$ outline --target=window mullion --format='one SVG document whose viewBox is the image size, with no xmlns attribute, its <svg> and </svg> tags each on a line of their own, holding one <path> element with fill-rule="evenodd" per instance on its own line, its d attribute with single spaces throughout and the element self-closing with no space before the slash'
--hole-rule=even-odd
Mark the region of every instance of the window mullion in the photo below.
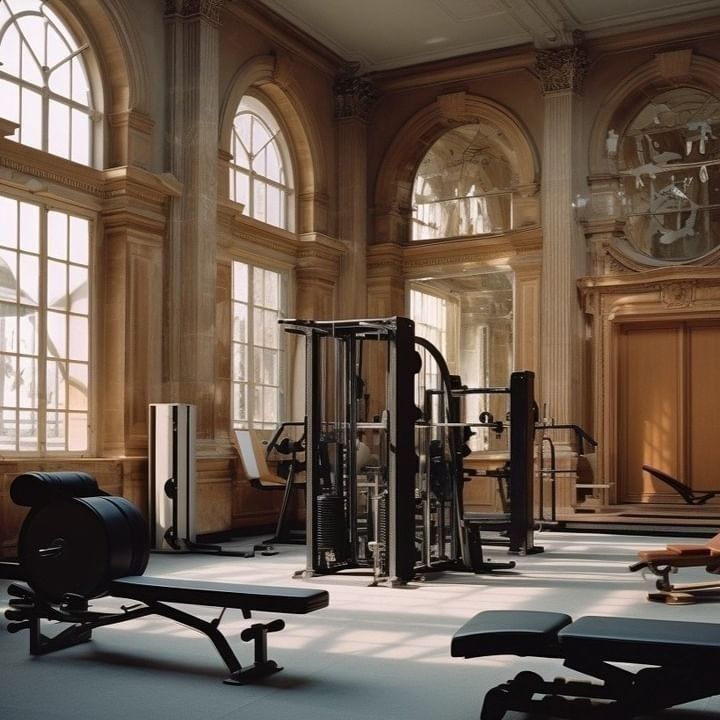
<svg viewBox="0 0 720 720">
<path fill-rule="evenodd" d="M 39 284 L 38 339 L 38 384 L 37 407 L 38 431 L 38 448 L 41 453 L 47 452 L 47 322 L 48 300 L 47 294 L 48 278 L 47 252 L 48 242 L 48 223 L 49 209 L 43 205 L 41 213 L 39 248 L 39 268 L 40 280 Z"/>
</svg>

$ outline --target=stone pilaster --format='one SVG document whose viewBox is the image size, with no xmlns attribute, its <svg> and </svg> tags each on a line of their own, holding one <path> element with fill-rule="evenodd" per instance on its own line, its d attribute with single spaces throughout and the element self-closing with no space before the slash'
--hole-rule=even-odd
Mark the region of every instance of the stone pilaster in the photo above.
<svg viewBox="0 0 720 720">
<path fill-rule="evenodd" d="M 187 402 L 197 406 L 197 430 L 199 439 L 212 439 L 213 430 L 216 264 L 217 148 L 219 107 L 218 86 L 218 22 L 222 0 L 166 0 L 169 106 L 169 169 L 183 185 L 183 192 L 173 205 L 168 236 L 167 267 L 165 282 L 165 337 L 164 400 L 170 402 Z"/>
<path fill-rule="evenodd" d="M 541 78 L 545 95 L 544 116 L 542 190 L 543 254 L 541 300 L 541 381 L 535 398 L 557 422 L 583 424 L 583 400 L 579 388 L 583 388 L 583 319 L 576 288 L 577 279 L 585 274 L 585 246 L 572 206 L 580 181 L 580 163 L 579 159 L 582 105 L 579 94 L 587 67 L 587 57 L 581 46 L 538 51 L 536 68 Z"/>
<path fill-rule="evenodd" d="M 367 227 L 367 119 L 375 95 L 370 82 L 356 74 L 356 66 L 349 66 L 337 76 L 334 84 L 336 115 L 338 134 L 338 236 L 347 246 L 347 251 L 342 260 L 340 274 L 340 287 L 338 316 L 348 318 L 364 317 L 367 313 L 366 269 Z"/>
</svg>

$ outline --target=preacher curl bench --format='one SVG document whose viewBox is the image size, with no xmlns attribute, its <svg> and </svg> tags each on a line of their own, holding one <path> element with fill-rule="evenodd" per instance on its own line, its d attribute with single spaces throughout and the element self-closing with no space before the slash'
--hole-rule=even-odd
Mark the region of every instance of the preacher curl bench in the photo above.
<svg viewBox="0 0 720 720">
<path fill-rule="evenodd" d="M 451 656 L 469 658 L 499 655 L 512 655 L 562 659 L 566 667 L 603 682 L 556 679 L 548 682 L 534 672 L 521 672 L 515 678 L 487 691 L 481 713 L 480 720 L 500 720 L 511 710 L 553 717 L 586 720 L 597 718 L 621 720 L 647 715 L 672 706 L 720 694 L 720 624 L 616 617 L 583 617 L 574 622 L 570 616 L 561 613 L 532 611 L 484 611 L 469 620 L 454 635 L 451 645 Z M 617 666 L 612 663 L 628 663 L 646 666 L 634 672 Z"/>
<path fill-rule="evenodd" d="M 4 615 L 12 621 L 7 628 L 10 633 L 29 630 L 31 655 L 41 655 L 88 641 L 94 629 L 152 615 L 168 618 L 205 634 L 212 642 L 230 671 L 229 684 L 242 684 L 281 670 L 276 662 L 267 658 L 267 633 L 282 630 L 285 622 L 280 619 L 253 624 L 241 633 L 241 640 L 254 642 L 254 664 L 243 668 L 218 626 L 226 608 L 238 609 L 249 619 L 252 611 L 303 614 L 327 607 L 329 598 L 326 590 L 248 585 L 143 576 L 149 557 L 149 541 L 146 523 L 138 509 L 125 498 L 110 496 L 100 490 L 93 476 L 78 472 L 34 472 L 17 476 L 11 486 L 11 497 L 16 504 L 31 508 L 21 527 L 18 545 L 18 564 L 1 563 L 0 577 L 24 580 L 28 585 L 10 584 L 10 608 Z M 105 595 L 139 602 L 116 612 L 98 612 L 90 609 L 89 601 Z M 166 603 L 224 608 L 218 618 L 208 622 Z M 45 636 L 41 624 L 43 620 L 67 623 L 68 627 L 52 637 Z"/>
</svg>

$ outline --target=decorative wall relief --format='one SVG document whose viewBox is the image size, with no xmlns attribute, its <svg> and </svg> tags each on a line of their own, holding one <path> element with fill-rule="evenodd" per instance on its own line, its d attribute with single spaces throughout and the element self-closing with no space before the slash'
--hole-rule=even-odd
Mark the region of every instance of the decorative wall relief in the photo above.
<svg viewBox="0 0 720 720">
<path fill-rule="evenodd" d="M 720 244 L 720 98 L 698 89 L 687 87 L 678 87 L 660 93 L 647 103 L 634 118 L 623 135 L 617 151 L 618 168 L 622 179 L 626 220 L 626 238 L 634 250 L 650 258 L 670 262 L 687 262 L 704 256 Z M 608 137 L 608 151 L 615 139 Z"/>
</svg>

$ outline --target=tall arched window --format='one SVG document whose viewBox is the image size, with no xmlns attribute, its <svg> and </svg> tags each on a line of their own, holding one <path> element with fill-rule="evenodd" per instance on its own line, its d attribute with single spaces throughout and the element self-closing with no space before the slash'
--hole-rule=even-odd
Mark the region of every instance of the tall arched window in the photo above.
<svg viewBox="0 0 720 720">
<path fill-rule="evenodd" d="M 245 96 L 239 104 L 234 119 L 231 143 L 232 158 L 230 164 L 230 199 L 244 205 L 246 214 L 255 219 L 290 231 L 294 231 L 294 209 L 293 176 L 288 147 L 279 124 L 266 105 L 253 96 Z"/>
<path fill-rule="evenodd" d="M 445 133 L 432 146 L 422 160 L 414 180 L 412 207 L 412 240 L 428 240 L 502 232 L 513 228 L 513 193 L 518 183 L 514 168 L 516 161 L 510 142 L 500 129 L 487 121 L 459 126 Z"/>
<path fill-rule="evenodd" d="M 39 0 L 3 0 L 0 5 L 0 116 L 19 124 L 13 138 L 23 144 L 87 165 L 92 164 L 92 122 L 94 110 L 86 63 L 86 55 L 89 51 L 88 45 L 79 41 L 64 22 L 46 3 Z"/>
</svg>

